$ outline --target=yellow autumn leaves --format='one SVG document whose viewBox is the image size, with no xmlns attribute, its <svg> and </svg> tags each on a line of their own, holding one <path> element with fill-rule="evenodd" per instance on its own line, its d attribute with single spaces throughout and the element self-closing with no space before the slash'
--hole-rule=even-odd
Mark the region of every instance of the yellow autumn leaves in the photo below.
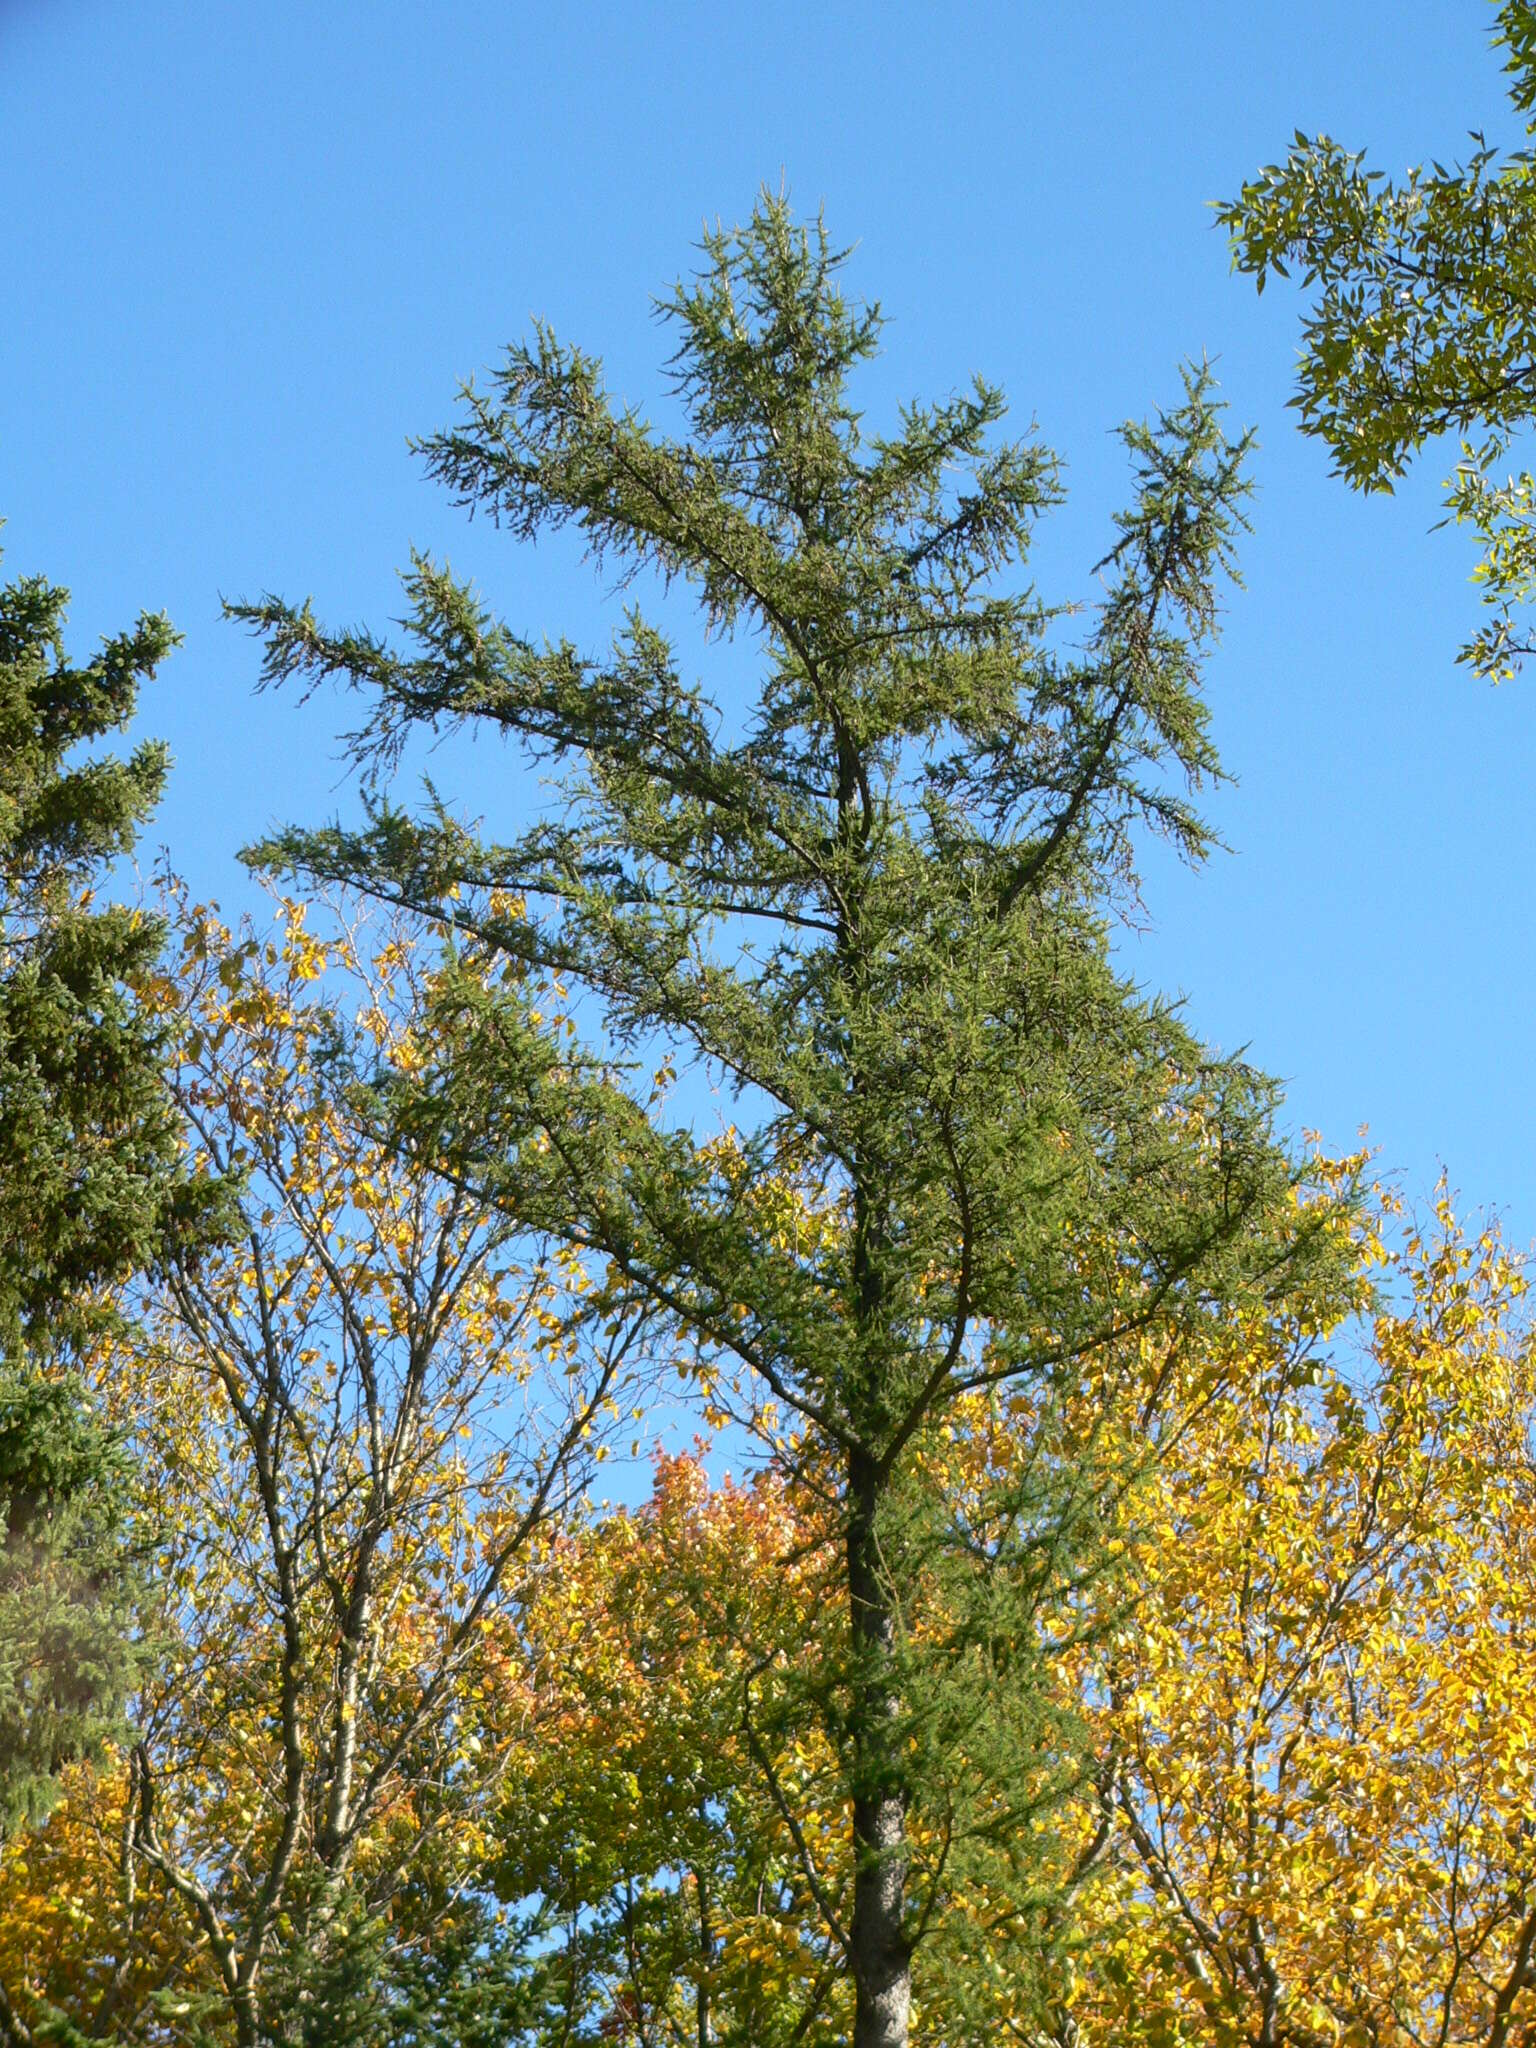
<svg viewBox="0 0 1536 2048">
<path fill-rule="evenodd" d="M 344 923 L 320 943 L 300 906 L 280 905 L 271 938 L 228 931 L 212 914 L 181 906 L 182 957 L 157 992 L 179 1035 L 178 1093 L 200 1166 L 239 1185 L 243 1228 L 229 1244 L 164 1272 L 133 1304 L 134 1324 L 89 1362 L 100 1403 L 134 1450 L 146 1657 L 131 1746 L 69 1779 L 60 1813 L 40 1838 L 0 1855 L 0 1978 L 22 2026 L 62 2010 L 77 2026 L 179 2039 L 167 2001 L 184 2003 L 187 2038 L 262 2039 L 271 1971 L 307 1946 L 322 1956 L 350 1914 L 390 1916 L 406 1877 L 462 1882 L 528 1681 L 508 1638 L 550 1514 L 580 1477 L 610 1413 L 611 1365 L 555 1374 L 588 1285 L 577 1261 L 518 1244 L 473 1196 L 403 1162 L 381 1137 L 368 1079 L 422 1028 L 423 971 L 415 951 L 386 929 L 368 951 Z M 543 1370 L 537 1428 L 528 1388 Z"/>
<path fill-rule="evenodd" d="M 1115 1927 L 1115 1972 L 1078 1974 L 1084 2022 L 1119 2038 L 1498 2042 L 1528 2034 L 1534 2005 L 1526 1975 L 1536 1926 L 1536 1718 L 1529 1696 L 1536 1530 L 1531 1434 L 1536 1418 L 1536 1363 L 1522 1309 L 1525 1279 L 1494 1233 L 1466 1235 L 1443 1198 L 1425 1233 L 1406 1232 L 1379 1276 L 1384 1302 L 1359 1350 L 1317 1359 L 1280 1352 L 1217 1406 L 1152 1480 L 1135 1567 L 1148 1592 L 1106 1663 L 1097 1718 L 1124 1853 L 1103 1887 L 1106 1933 Z"/>
</svg>

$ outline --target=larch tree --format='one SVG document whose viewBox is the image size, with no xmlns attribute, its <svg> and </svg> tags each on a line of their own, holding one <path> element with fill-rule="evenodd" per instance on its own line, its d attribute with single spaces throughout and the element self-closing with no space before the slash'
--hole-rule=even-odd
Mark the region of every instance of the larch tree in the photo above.
<svg viewBox="0 0 1536 2048">
<path fill-rule="evenodd" d="M 1097 1568 L 1124 1473 L 1109 1479 L 1095 1432 L 1070 1443 L 1052 1426 L 1060 1395 L 1091 1382 L 1104 1425 L 1126 1423 L 1114 1361 L 1138 1332 L 1161 1344 L 1236 1300 L 1330 1285 L 1328 1208 L 1297 1201 L 1298 1170 L 1273 1135 L 1274 1089 L 1241 1062 L 1220 1058 L 1114 969 L 1108 935 L 1144 828 L 1198 858 L 1210 841 L 1187 788 L 1218 772 L 1198 680 L 1241 518 L 1243 444 L 1227 442 L 1204 374 L 1154 427 L 1126 427 L 1135 491 L 1102 564 L 1103 592 L 1077 634 L 1020 577 L 1034 522 L 1057 498 L 1056 465 L 1039 444 L 999 437 L 1005 402 L 991 385 L 904 409 L 892 434 L 865 436 L 850 381 L 878 348 L 881 313 L 843 295 L 840 253 L 766 194 L 746 226 L 705 236 L 702 271 L 667 298 L 678 436 L 609 397 L 598 362 L 540 327 L 424 451 L 431 474 L 523 539 L 569 524 L 606 569 L 693 588 L 710 632 L 751 646 L 760 678 L 749 698 L 688 681 L 664 632 L 632 607 L 605 657 L 519 638 L 442 565 L 414 559 L 404 649 L 273 598 L 232 608 L 265 637 L 268 680 L 340 678 L 370 693 L 356 752 L 374 773 L 364 828 L 287 832 L 252 857 L 343 882 L 449 924 L 464 951 L 460 986 L 444 986 L 441 1058 L 393 1090 L 403 1140 L 518 1219 L 599 1255 L 615 1305 L 664 1315 L 689 1346 L 710 1408 L 760 1430 L 786 1473 L 830 1502 L 842 1627 L 801 1669 L 780 1658 L 743 1695 L 742 1718 L 854 1994 L 857 2048 L 899 2048 L 912 2029 L 912 1959 L 979 1842 L 1011 1841 L 1017 1902 L 1035 1897 L 1033 1805 L 1009 1819 L 1008 1787 L 1040 1785 L 1039 1758 L 1059 1753 L 1066 1784 L 1072 1736 L 1050 1707 L 1041 1601 Z M 502 845 L 475 836 L 440 802 L 409 816 L 379 781 L 414 730 L 465 722 L 500 732 L 565 773 L 564 807 Z M 1041 1451 L 981 1527 L 957 1518 L 923 1476 L 959 1402 L 1027 1389 Z M 835 1755 L 848 1818 L 849 1896 L 828 1881 L 771 1760 L 770 1722 L 813 1692 Z M 494 981 L 496 963 L 555 974 L 602 1022 L 588 1042 L 555 1036 Z M 706 1139 L 650 1080 L 659 1055 L 664 1078 L 691 1065 L 737 1093 L 741 1126 Z"/>
</svg>

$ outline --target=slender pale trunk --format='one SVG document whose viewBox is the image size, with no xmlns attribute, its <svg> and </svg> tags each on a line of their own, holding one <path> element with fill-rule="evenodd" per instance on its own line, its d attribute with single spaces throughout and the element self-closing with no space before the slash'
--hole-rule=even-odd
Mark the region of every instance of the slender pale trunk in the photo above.
<svg viewBox="0 0 1536 2048">
<path fill-rule="evenodd" d="M 697 2048 L 712 2048 L 714 2037 L 711 2016 L 709 1977 L 714 1957 L 714 1941 L 711 1921 L 710 1902 L 706 1873 L 702 1867 L 695 1872 L 699 1927 L 699 1977 L 696 2008 L 696 2028 Z M 705 1803 L 701 1802 L 701 1818 L 705 1810 Z"/>
<path fill-rule="evenodd" d="M 0 1981 L 0 2048 L 35 2048 L 35 2036 L 16 2010 L 7 1994 L 4 1984 Z"/>
<path fill-rule="evenodd" d="M 895 1666 L 896 1620 L 887 1571 L 880 1553 L 879 1510 L 888 1475 L 872 1448 L 883 1440 L 889 1423 L 881 1385 L 865 1378 L 884 1348 L 862 1341 L 885 1330 L 884 1291 L 875 1250 L 883 1235 L 881 1203 L 870 1196 L 881 1185 L 880 1158 L 860 1158 L 853 1177 L 853 1286 L 859 1392 L 853 1406 L 863 1426 L 863 1439 L 849 1452 L 846 1560 L 853 1656 L 850 1722 L 855 1866 L 853 1911 L 847 1937 L 855 1989 L 854 2048 L 907 2048 L 910 2026 L 910 1950 L 906 1934 L 907 1808 L 905 1761 L 898 1753 L 899 1715 Z M 862 931 L 861 904 L 872 825 L 867 783 L 851 735 L 838 725 L 838 840 L 843 852 L 854 856 L 857 874 L 839 902 L 837 948 L 838 966 L 855 996 L 855 1009 L 868 1000 L 870 953 Z M 848 1098 L 856 1116 L 866 1091 L 860 1058 L 852 1056 L 848 1068 Z"/>
<path fill-rule="evenodd" d="M 854 1653 L 851 1729 L 853 1745 L 853 1826 L 856 1863 L 853 1912 L 849 1936 L 855 1988 L 854 2048 L 907 2048 L 910 2017 L 910 1954 L 905 1931 L 907 1789 L 897 1748 L 898 1703 L 894 1688 L 895 1617 L 879 1554 L 876 1522 L 882 1488 L 879 1468 L 869 1455 L 855 1451 L 850 1460 L 847 1565 Z"/>
</svg>

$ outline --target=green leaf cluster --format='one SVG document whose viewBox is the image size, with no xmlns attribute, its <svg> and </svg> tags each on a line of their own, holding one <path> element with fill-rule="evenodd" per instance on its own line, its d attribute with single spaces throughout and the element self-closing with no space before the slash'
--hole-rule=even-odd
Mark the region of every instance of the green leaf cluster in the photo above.
<svg viewBox="0 0 1536 2048">
<path fill-rule="evenodd" d="M 1257 282 L 1297 272 L 1310 301 L 1303 325 L 1295 404 L 1304 430 L 1325 442 L 1338 473 L 1356 490 L 1391 491 L 1423 448 L 1449 434 L 1461 444 L 1445 500 L 1449 516 L 1475 533 L 1482 551 L 1474 573 L 1491 615 L 1461 653 L 1476 672 L 1497 680 L 1512 674 L 1532 648 L 1523 614 L 1536 596 L 1536 533 L 1529 471 L 1496 475 L 1536 411 L 1536 162 L 1529 147 L 1501 154 L 1474 133 L 1472 151 L 1463 162 L 1421 164 L 1394 181 L 1331 138 L 1297 132 L 1284 163 L 1268 165 L 1215 211 L 1231 237 L 1234 266 Z M 1536 11 L 1527 0 L 1504 0 L 1494 13 L 1513 106 L 1536 134 Z"/>
</svg>

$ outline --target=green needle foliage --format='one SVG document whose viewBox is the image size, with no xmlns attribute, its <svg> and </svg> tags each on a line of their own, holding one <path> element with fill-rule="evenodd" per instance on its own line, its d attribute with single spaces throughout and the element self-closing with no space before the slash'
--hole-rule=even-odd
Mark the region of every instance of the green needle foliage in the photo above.
<svg viewBox="0 0 1536 2048">
<path fill-rule="evenodd" d="M 163 1081 L 161 1028 L 145 1016 L 133 992 L 157 960 L 163 935 L 159 923 L 135 908 L 93 903 L 92 896 L 114 861 L 129 853 L 161 794 L 169 762 L 162 744 L 144 741 L 126 758 L 72 755 L 130 722 L 140 687 L 175 643 L 165 618 L 143 616 L 133 631 L 108 642 L 88 666 L 68 666 L 61 638 L 68 593 L 33 577 L 0 589 L 0 1147 L 0 1338 L 6 1349 L 80 1335 L 81 1321 L 102 1288 L 154 1263 L 172 1237 L 193 1237 L 206 1221 L 213 1196 L 187 1182 L 180 1157 L 179 1126 Z"/>
<path fill-rule="evenodd" d="M 0 1506 L 4 1539 L 0 1554 L 0 1834 L 44 1817 L 54 1801 L 57 1771 L 69 1761 L 92 1753 L 111 1730 L 131 1673 L 133 1574 L 123 1555 L 122 1454 L 67 1381 L 9 1369 L 0 1376 Z"/>
<path fill-rule="evenodd" d="M 134 996 L 159 955 L 160 927 L 135 909 L 93 904 L 92 893 L 113 861 L 127 853 L 160 794 L 168 764 L 162 746 L 144 742 L 126 759 L 76 753 L 130 721 L 140 686 L 175 642 L 167 621 L 147 616 L 80 668 L 67 663 L 61 640 L 67 593 L 35 577 L 0 588 L 0 1524 L 0 1825 L 46 1809 L 57 1768 L 88 1751 L 111 1722 L 131 1677 L 128 1570 L 114 1497 L 117 1456 L 68 1372 L 70 1353 L 109 1323 L 111 1289 L 213 1225 L 218 1193 L 189 1183 L 163 1074 L 161 1033 Z"/>
<path fill-rule="evenodd" d="M 1494 475 L 1536 416 L 1536 159 L 1527 148 L 1502 157 L 1474 133 L 1475 148 L 1463 164 L 1416 166 L 1395 183 L 1331 138 L 1298 133 L 1285 163 L 1266 167 L 1216 212 L 1230 233 L 1235 267 L 1264 283 L 1297 270 L 1311 301 L 1302 332 L 1296 405 L 1304 431 L 1323 439 L 1345 481 L 1362 491 L 1390 491 L 1425 445 L 1449 433 L 1460 437 L 1460 459 L 1448 484 L 1447 510 L 1477 534 L 1483 552 L 1474 574 L 1492 614 L 1459 657 L 1495 681 L 1513 674 L 1533 646 L 1522 614 L 1536 596 L 1536 485 L 1529 471 Z M 1536 7 L 1527 0 L 1507 0 L 1495 10 L 1495 45 L 1505 50 L 1510 100 L 1536 135 Z"/>
<path fill-rule="evenodd" d="M 1191 789 L 1218 771 L 1198 679 L 1241 520 L 1243 442 L 1228 443 L 1203 372 L 1157 425 L 1123 430 L 1135 481 L 1079 635 L 1018 577 L 1035 521 L 1058 497 L 1054 460 L 1036 442 L 1001 439 L 1004 399 L 988 384 L 903 412 L 893 434 L 866 436 L 850 382 L 877 350 L 881 313 L 843 295 L 839 252 L 766 194 L 746 226 L 706 237 L 702 272 L 666 298 L 680 439 L 609 397 L 598 362 L 539 328 L 424 452 L 431 474 L 524 539 L 570 524 L 601 568 L 689 586 L 711 633 L 750 644 L 760 679 L 748 702 L 687 681 L 662 630 L 631 608 L 606 658 L 518 638 L 445 568 L 418 556 L 407 578 L 409 646 L 338 632 L 275 597 L 233 609 L 265 637 L 269 680 L 341 678 L 370 694 L 357 751 L 376 779 L 364 830 L 290 831 L 250 857 L 370 891 L 447 923 L 465 951 L 585 992 L 600 1005 L 605 1036 L 587 1052 L 466 975 L 449 1032 L 456 1049 L 398 1103 L 405 1136 L 497 1196 L 521 1221 L 602 1255 L 616 1314 L 648 1314 L 690 1343 L 713 1405 L 761 1431 L 827 1529 L 826 1588 L 841 1618 L 799 1661 L 764 1653 L 743 1682 L 742 1720 L 854 1989 L 858 2048 L 907 2041 L 914 1952 L 983 1881 L 999 1927 L 1043 1923 L 1040 1810 L 1078 1771 L 1041 1644 L 1096 1571 L 1126 1471 L 1106 1450 L 1114 1432 L 1155 1437 L 1155 1403 L 1128 1414 L 1128 1354 L 1303 1285 L 1326 1291 L 1321 1210 L 1301 1224 L 1294 1167 L 1273 1136 L 1274 1089 L 1240 1062 L 1220 1059 L 1113 968 L 1109 921 L 1133 884 L 1134 835 L 1152 829 L 1197 858 L 1210 842 Z M 480 840 L 437 803 L 408 817 L 378 787 L 411 732 L 464 721 L 498 731 L 564 774 L 565 810 L 503 845 Z M 772 1775 L 770 1738 L 813 1707 L 830 1742 L 852 1826 L 841 1875 L 798 1827 L 797 1784 Z M 1015 1394 L 1033 1419 L 1033 1451 L 980 1493 L 943 1478 L 945 1447 Z M 658 1046 L 736 1090 L 744 1129 L 705 1144 L 648 1083 Z M 1094 1386 L 1102 1427 L 1072 1439 L 1059 1418 Z"/>
</svg>

